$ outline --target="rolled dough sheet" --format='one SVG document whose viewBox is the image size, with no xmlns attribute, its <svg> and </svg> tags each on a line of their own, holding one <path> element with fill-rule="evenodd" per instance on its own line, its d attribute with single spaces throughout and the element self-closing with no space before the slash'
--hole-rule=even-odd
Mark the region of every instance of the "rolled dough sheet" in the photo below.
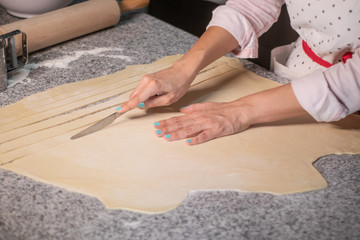
<svg viewBox="0 0 360 240">
<path fill-rule="evenodd" d="M 236 59 L 224 57 L 202 71 L 196 79 L 189 92 L 179 103 L 169 107 L 152 109 L 147 112 L 138 108 L 125 114 L 108 127 L 100 131 L 75 140 L 70 140 L 70 137 L 92 123 L 113 112 L 113 104 L 97 105 L 59 116 L 55 116 L 56 124 L 51 125 L 48 118 L 36 119 L 36 123 L 21 126 L 27 134 L 21 136 L 16 129 L 6 132 L 7 136 L 13 132 L 18 134 L 0 144 L 0 159 L 1 167 L 37 180 L 98 198 L 109 208 L 119 208 L 150 213 L 164 212 L 174 208 L 180 204 L 191 190 L 234 190 L 283 194 L 314 190 L 326 187 L 326 181 L 311 164 L 320 157 L 329 154 L 360 153 L 360 116 L 353 115 L 334 123 L 317 123 L 309 118 L 290 119 L 269 124 L 257 125 L 241 133 L 217 139 L 200 145 L 189 147 L 184 141 L 168 142 L 156 137 L 153 122 L 180 114 L 178 108 L 195 102 L 216 101 L 229 101 L 251 93 L 278 86 L 275 82 L 260 77 L 242 68 L 241 63 Z M 181 56 L 171 56 L 145 66 L 131 67 L 121 71 L 122 76 L 143 73 L 155 66 L 159 69 L 167 67 Z M 116 98 L 120 103 L 127 100 L 130 90 L 120 87 L 118 91 L 124 93 Z M 32 97 L 5 109 L 16 113 L 18 105 L 31 104 Z M 89 95 L 91 102 L 104 100 L 103 96 Z M 61 86 L 62 90 L 69 95 L 74 87 Z M 32 132 L 27 129 L 43 123 L 44 127 Z M 115 75 L 107 76 L 114 81 L 124 81 Z M 102 79 L 97 85 L 93 78 L 90 82 L 99 89 Z M 79 119 L 79 111 L 84 111 L 84 116 Z M 58 92 L 56 88 L 45 94 L 52 95 L 51 91 Z"/>
</svg>

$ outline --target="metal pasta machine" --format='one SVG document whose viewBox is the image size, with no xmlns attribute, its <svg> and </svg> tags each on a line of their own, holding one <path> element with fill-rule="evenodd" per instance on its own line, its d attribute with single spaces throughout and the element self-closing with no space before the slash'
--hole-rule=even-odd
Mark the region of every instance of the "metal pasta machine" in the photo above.
<svg viewBox="0 0 360 240">
<path fill-rule="evenodd" d="M 18 30 L 13 31 L 0 36 L 0 92 L 4 91 L 7 87 L 8 83 L 8 77 L 11 72 L 19 68 L 21 68 L 26 64 L 28 60 L 28 56 L 27 37 L 25 33 Z M 21 50 L 16 48 L 15 37 L 21 37 Z M 16 56 L 18 52 L 20 52 L 20 56 Z"/>
</svg>

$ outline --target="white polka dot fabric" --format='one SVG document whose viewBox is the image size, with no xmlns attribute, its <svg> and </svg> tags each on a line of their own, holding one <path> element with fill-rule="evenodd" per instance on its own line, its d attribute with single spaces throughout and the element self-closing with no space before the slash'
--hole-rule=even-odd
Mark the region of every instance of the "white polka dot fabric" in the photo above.
<svg viewBox="0 0 360 240">
<path fill-rule="evenodd" d="M 292 26 L 299 34 L 300 38 L 296 43 L 274 49 L 271 62 L 275 72 L 291 80 L 291 86 L 301 106 L 318 121 L 336 121 L 360 109 L 360 0 L 285 0 L 288 10 Z M 279 15 L 284 0 L 228 0 L 225 5 L 217 8 L 209 25 L 222 27 L 230 33 L 238 41 L 240 50 L 235 55 L 243 58 L 256 57 L 258 44 L 257 39 L 263 32 L 267 31 Z M 327 69 L 312 61 L 303 50 L 302 39 L 306 41 L 308 45 L 317 56 L 333 65 Z M 349 51 L 354 52 L 352 59 L 343 64 L 339 64 L 343 55 Z"/>
<path fill-rule="evenodd" d="M 299 33 L 300 37 L 294 46 L 286 62 L 286 67 L 305 73 L 310 73 L 317 69 L 326 69 L 311 60 L 303 50 L 301 41 L 304 40 L 315 54 L 324 60 L 332 64 L 342 61 L 342 56 L 348 52 L 353 52 L 360 47 L 360 0 L 285 0 L 290 18 L 292 27 Z"/>
</svg>

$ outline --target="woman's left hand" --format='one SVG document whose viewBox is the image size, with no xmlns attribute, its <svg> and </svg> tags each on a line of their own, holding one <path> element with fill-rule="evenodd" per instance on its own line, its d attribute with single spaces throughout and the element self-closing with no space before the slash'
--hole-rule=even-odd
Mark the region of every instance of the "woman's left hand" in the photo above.
<svg viewBox="0 0 360 240">
<path fill-rule="evenodd" d="M 307 115 L 309 115 L 302 107 L 299 103 L 292 89 L 291 84 L 286 84 L 281 86 L 266 90 L 240 98 L 232 102 L 224 103 L 214 103 L 214 102 L 198 104 L 194 104 L 182 109 L 183 116 L 175 117 L 155 123 L 157 129 L 157 133 L 160 137 L 164 137 L 170 141 L 189 138 L 187 142 L 190 145 L 195 145 L 217 138 L 240 132 L 245 130 L 254 124 L 260 123 L 271 122 L 283 119 Z"/>
<path fill-rule="evenodd" d="M 191 105 L 180 110 L 184 115 L 157 122 L 153 125 L 157 128 L 156 132 L 159 137 L 164 137 L 166 140 L 171 141 L 190 138 L 186 141 L 188 145 L 195 145 L 217 138 L 240 132 L 250 127 L 249 120 L 247 113 L 248 106 L 243 102 L 237 99 L 237 101 L 225 103 L 219 103 L 211 102 Z"/>
</svg>

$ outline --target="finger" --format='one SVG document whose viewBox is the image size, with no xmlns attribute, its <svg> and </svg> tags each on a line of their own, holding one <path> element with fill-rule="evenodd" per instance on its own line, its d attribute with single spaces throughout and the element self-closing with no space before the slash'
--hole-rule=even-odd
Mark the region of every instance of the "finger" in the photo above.
<svg viewBox="0 0 360 240">
<path fill-rule="evenodd" d="M 138 95 L 142 92 L 144 91 L 144 89 L 148 88 L 151 81 L 151 77 L 149 75 L 145 75 L 137 86 L 130 95 L 129 97 L 130 99 L 133 98 Z"/>
<path fill-rule="evenodd" d="M 171 133 L 188 127 L 194 124 L 194 119 L 192 116 L 184 115 L 183 116 L 179 116 L 170 118 L 171 119 L 164 120 L 154 123 L 155 127 L 156 128 L 161 130 L 163 134 Z"/>
<path fill-rule="evenodd" d="M 116 108 L 116 112 L 117 111 L 120 113 L 124 113 L 128 111 L 137 107 L 142 108 L 146 107 L 145 106 L 145 104 L 141 102 L 137 103 L 139 102 L 136 100 L 128 100 L 130 101 L 126 102 L 120 106 Z"/>
<path fill-rule="evenodd" d="M 195 136 L 205 129 L 204 128 L 201 124 L 192 124 L 187 127 L 179 129 L 175 130 L 177 131 L 169 132 L 164 132 L 163 135 L 164 138 L 169 141 L 173 141 L 187 138 Z"/>
<path fill-rule="evenodd" d="M 156 85 L 149 81 L 144 81 L 139 84 L 134 91 L 130 96 L 128 101 L 124 103 L 118 111 L 123 113 L 137 107 L 143 108 L 147 108 L 146 100 L 157 94 Z"/>
<path fill-rule="evenodd" d="M 187 139 L 186 143 L 190 146 L 200 144 L 209 141 L 218 137 L 216 133 L 216 132 L 211 129 L 207 129 L 201 132 L 197 135 L 189 139 Z"/>
</svg>

